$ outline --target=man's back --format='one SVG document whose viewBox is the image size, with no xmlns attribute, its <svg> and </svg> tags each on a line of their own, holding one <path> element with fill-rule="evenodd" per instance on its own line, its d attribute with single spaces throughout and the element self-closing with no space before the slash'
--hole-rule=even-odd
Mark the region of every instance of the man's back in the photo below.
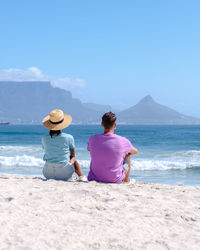
<svg viewBox="0 0 200 250">
<path fill-rule="evenodd" d="M 108 133 L 106 134 L 94 135 L 89 138 L 88 143 L 88 151 L 90 151 L 91 157 L 90 171 L 88 175 L 88 180 L 90 181 L 94 180 L 97 181 L 115 183 L 120 183 L 124 179 L 125 175 L 123 168 L 124 155 L 129 153 L 133 147 L 130 142 L 130 141 L 125 138 L 112 133 Z"/>
</svg>

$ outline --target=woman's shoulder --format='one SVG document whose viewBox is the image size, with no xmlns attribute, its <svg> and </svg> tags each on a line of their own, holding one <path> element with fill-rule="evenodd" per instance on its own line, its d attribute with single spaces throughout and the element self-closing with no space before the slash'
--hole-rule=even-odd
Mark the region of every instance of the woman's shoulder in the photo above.
<svg viewBox="0 0 200 250">
<path fill-rule="evenodd" d="M 65 138 L 68 139 L 73 139 L 73 136 L 71 134 L 63 133 L 63 131 L 60 135 L 60 136 Z"/>
<path fill-rule="evenodd" d="M 42 139 L 45 139 L 50 137 L 50 135 L 48 134 L 44 134 L 42 137 Z"/>
</svg>

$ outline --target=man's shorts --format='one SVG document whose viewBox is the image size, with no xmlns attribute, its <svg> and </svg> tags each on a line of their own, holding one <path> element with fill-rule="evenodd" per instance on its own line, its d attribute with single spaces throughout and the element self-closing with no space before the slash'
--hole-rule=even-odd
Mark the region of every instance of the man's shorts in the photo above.
<svg viewBox="0 0 200 250">
<path fill-rule="evenodd" d="M 74 172 L 74 164 L 73 164 L 69 162 L 65 164 L 61 164 L 51 163 L 46 162 L 43 168 L 43 175 L 48 179 L 63 180 L 67 180 L 71 178 Z"/>
</svg>

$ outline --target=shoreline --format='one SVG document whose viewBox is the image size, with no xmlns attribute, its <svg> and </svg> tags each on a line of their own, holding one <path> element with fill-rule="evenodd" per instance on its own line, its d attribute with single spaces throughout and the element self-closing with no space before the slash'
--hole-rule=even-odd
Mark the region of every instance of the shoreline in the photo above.
<svg viewBox="0 0 200 250">
<path fill-rule="evenodd" d="M 200 187 L 188 186 L 181 185 L 177 186 L 171 186 L 163 184 L 137 183 L 135 185 L 117 184 L 108 184 L 92 182 L 87 183 L 75 182 L 67 182 L 50 180 L 46 181 L 39 177 L 0 175 L 0 224 L 3 229 L 0 237 L 1 241 L 0 249 L 93 249 L 187 249 L 199 249 L 200 241 L 199 235 L 200 231 Z"/>
</svg>

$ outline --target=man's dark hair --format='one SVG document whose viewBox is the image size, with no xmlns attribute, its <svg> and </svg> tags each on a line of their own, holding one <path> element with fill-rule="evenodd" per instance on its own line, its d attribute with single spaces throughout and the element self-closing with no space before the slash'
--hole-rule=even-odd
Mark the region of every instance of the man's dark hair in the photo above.
<svg viewBox="0 0 200 250">
<path fill-rule="evenodd" d="M 104 127 L 104 128 L 108 129 L 112 128 L 117 118 L 115 114 L 111 112 L 108 112 L 104 114 L 102 118 L 102 123 Z"/>
</svg>

